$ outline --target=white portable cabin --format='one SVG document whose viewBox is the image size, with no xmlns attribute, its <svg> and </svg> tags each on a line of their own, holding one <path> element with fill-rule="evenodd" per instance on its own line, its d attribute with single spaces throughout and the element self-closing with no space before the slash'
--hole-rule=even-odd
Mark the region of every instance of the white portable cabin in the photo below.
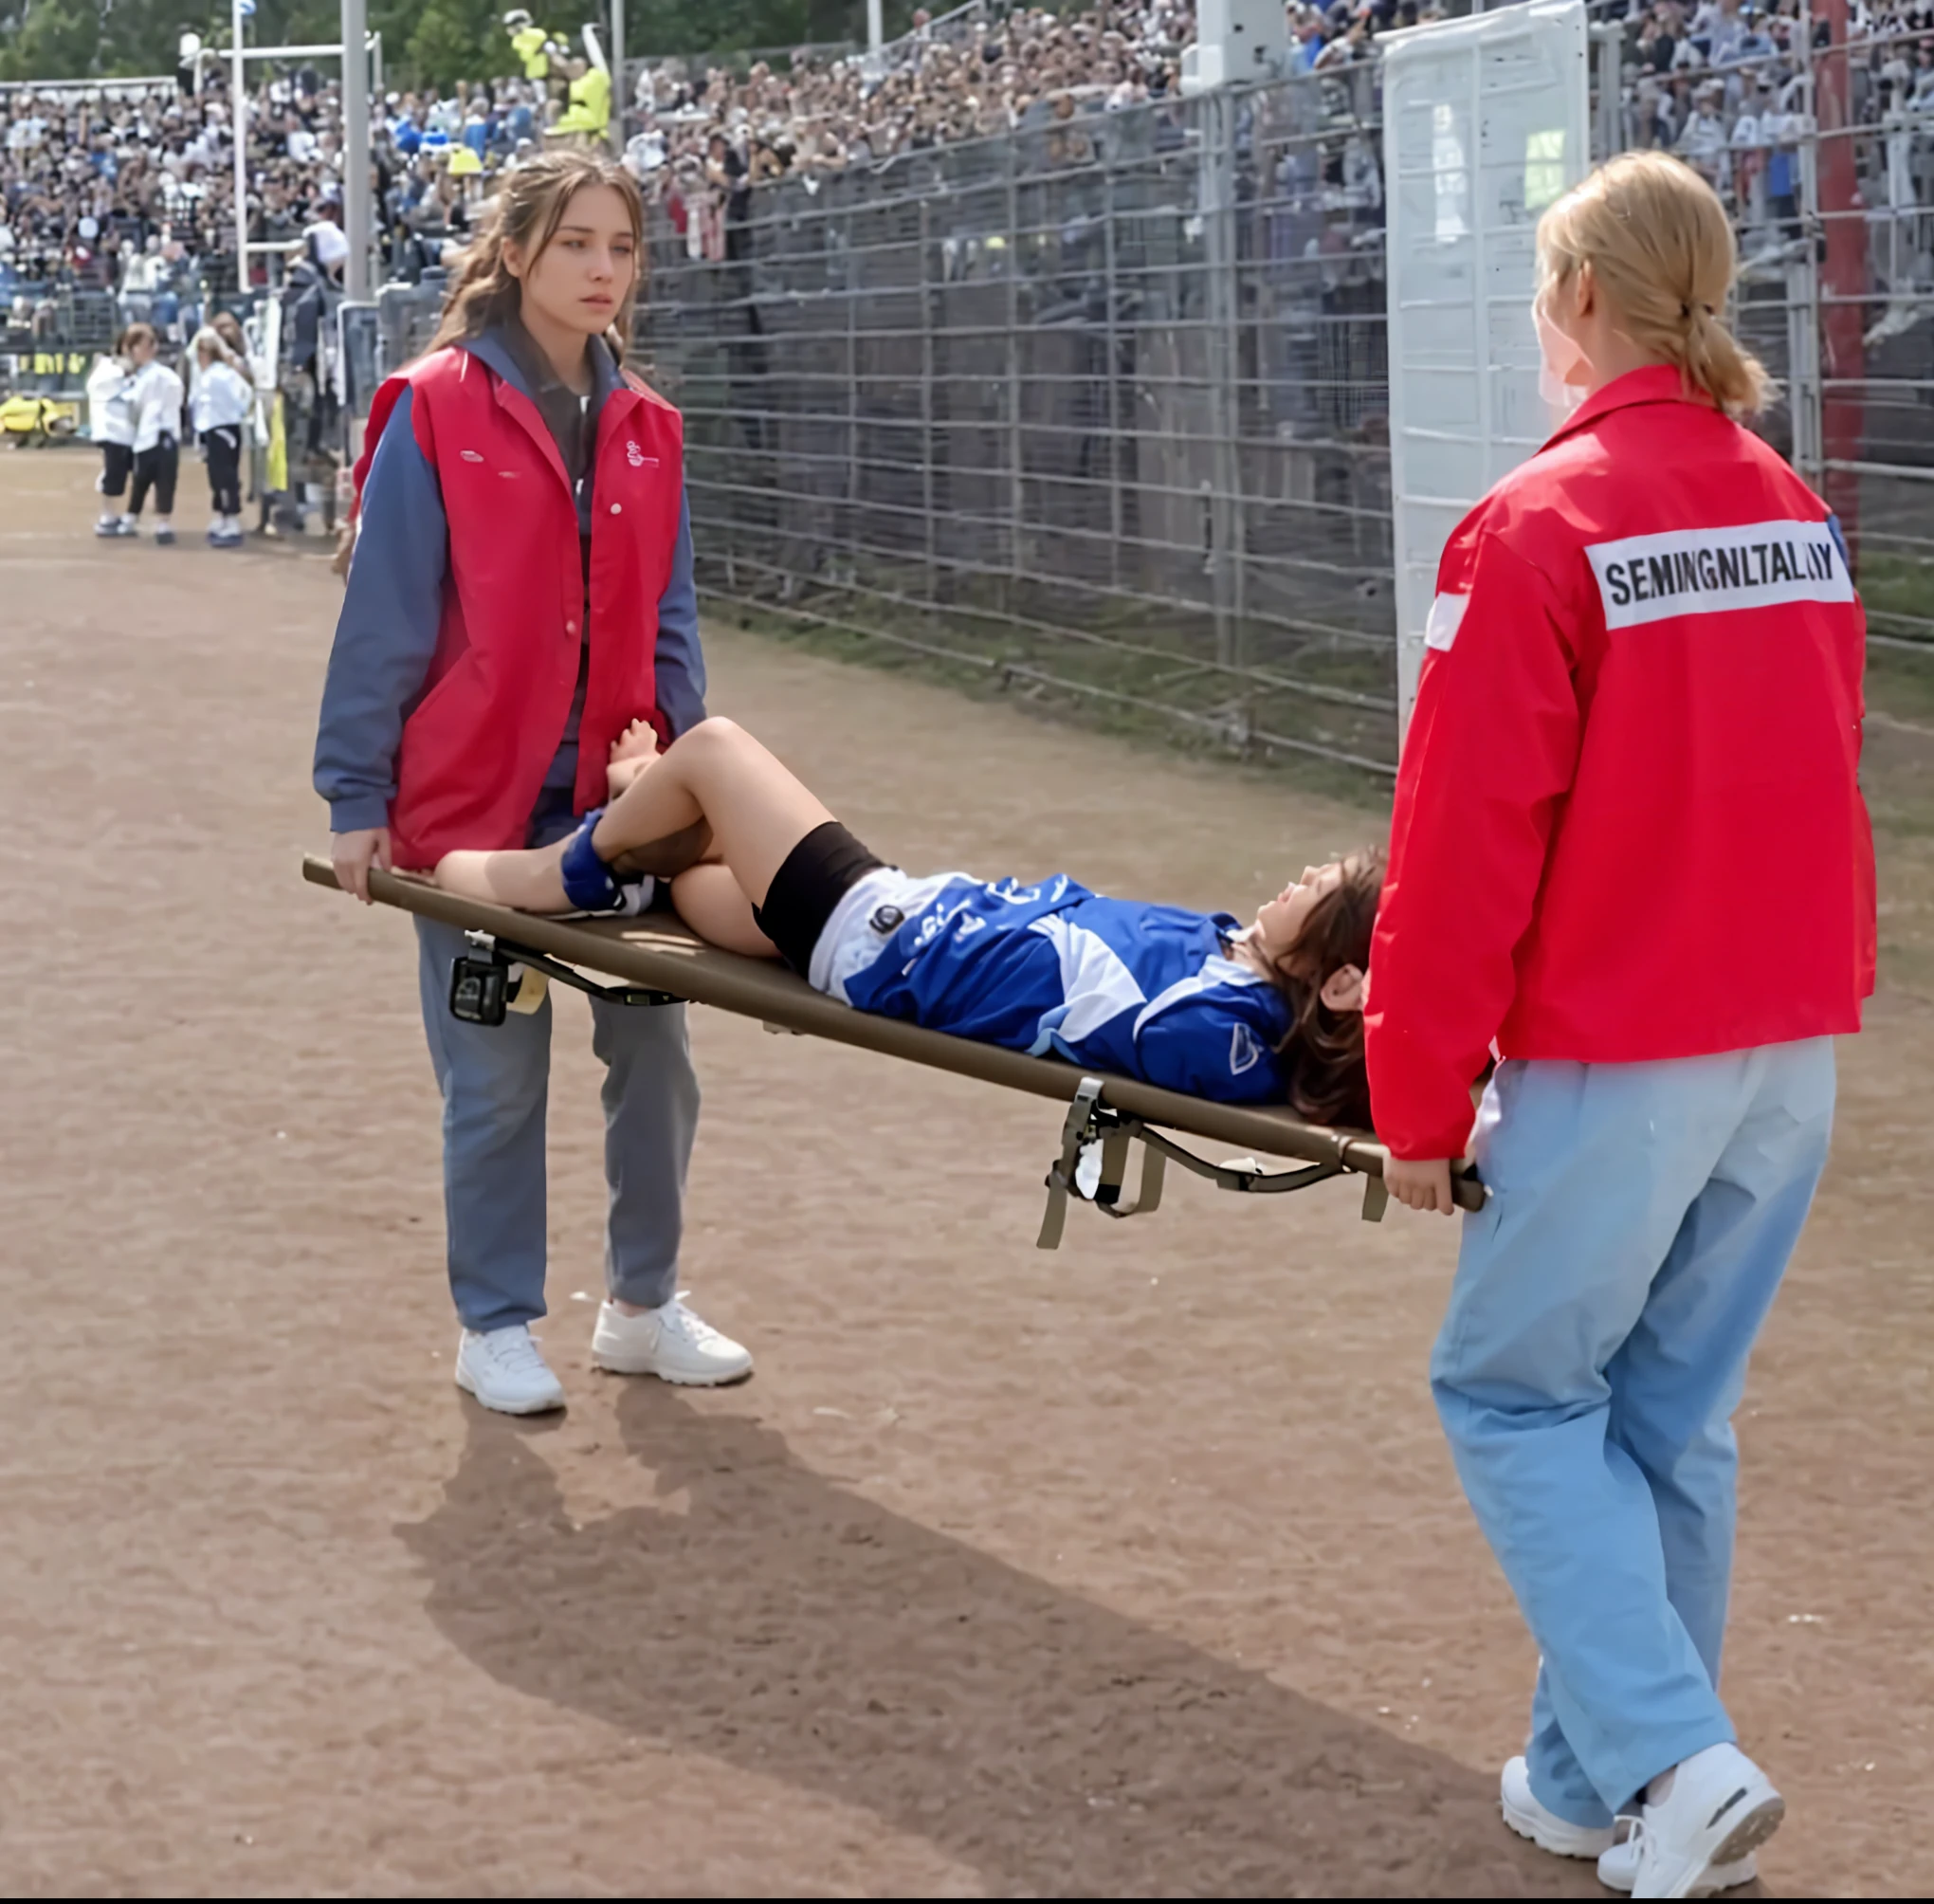
<svg viewBox="0 0 1934 1904">
<path fill-rule="evenodd" d="M 1590 119 L 1587 22 L 1583 0 L 1529 0 L 1529 4 L 1383 35 L 1383 117 L 1387 193 L 1387 310 L 1399 720 L 1406 728 L 1415 695 L 1438 560 L 1451 529 L 1497 480 L 1541 446 L 1555 421 L 1538 391 L 1539 351 L 1529 307 L 1535 291 L 1535 228 L 1542 211 L 1587 172 Z"/>
</svg>

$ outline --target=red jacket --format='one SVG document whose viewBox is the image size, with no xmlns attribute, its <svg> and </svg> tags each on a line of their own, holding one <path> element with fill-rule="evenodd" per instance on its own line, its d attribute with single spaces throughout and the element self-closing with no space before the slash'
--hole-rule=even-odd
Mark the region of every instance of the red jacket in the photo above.
<svg viewBox="0 0 1934 1904">
<path fill-rule="evenodd" d="M 578 676 L 586 599 L 577 506 L 556 442 L 532 399 L 470 348 L 445 348 L 410 366 L 378 390 L 356 476 L 359 494 L 389 417 L 407 388 L 409 426 L 440 496 L 440 520 L 402 525 L 407 536 L 448 537 L 434 651 L 402 726 L 388 815 L 396 865 L 427 870 L 450 849 L 520 846 L 545 774 L 563 737 Z M 609 745 L 631 720 L 644 716 L 672 737 L 659 705 L 655 668 L 658 607 L 670 575 L 683 507 L 682 421 L 673 408 L 628 375 L 599 410 L 591 506 L 590 661 L 574 801 L 580 813 L 603 801 Z"/>
<path fill-rule="evenodd" d="M 1875 965 L 1875 881 L 1870 829 L 1858 784 L 1866 626 L 1834 522 L 1779 455 L 1707 402 L 1685 396 L 1675 370 L 1650 367 L 1606 386 L 1462 522 L 1443 552 L 1417 700 L 1400 762 L 1389 870 L 1374 946 L 1365 1034 L 1376 1126 L 1400 1158 L 1461 1155 L 1472 1122 L 1469 1089 L 1493 1044 L 1504 1056 L 1607 1063 L 1677 1058 L 1856 1030 Z"/>
</svg>

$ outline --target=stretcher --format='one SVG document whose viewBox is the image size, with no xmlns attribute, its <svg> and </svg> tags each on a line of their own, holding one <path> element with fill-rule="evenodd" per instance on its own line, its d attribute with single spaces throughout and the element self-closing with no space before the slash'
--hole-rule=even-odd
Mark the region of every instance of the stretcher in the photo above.
<svg viewBox="0 0 1934 1904">
<path fill-rule="evenodd" d="M 855 1010 L 819 993 L 781 965 L 712 947 L 663 912 L 626 919 L 567 919 L 530 914 L 446 893 L 422 878 L 371 870 L 369 890 L 375 901 L 457 927 L 465 934 L 471 951 L 452 963 L 450 1009 L 472 1023 L 502 1023 L 507 1013 L 534 1010 L 553 981 L 642 1010 L 683 1000 L 757 1019 L 772 1031 L 823 1038 L 1056 1101 L 1065 1106 L 1060 1149 L 1047 1175 L 1048 1202 L 1037 1246 L 1058 1248 L 1069 1200 L 1083 1200 L 1114 1218 L 1152 1213 L 1159 1207 L 1170 1162 L 1232 1193 L 1282 1195 L 1348 1175 L 1364 1179 L 1364 1219 L 1380 1220 L 1388 1199 L 1381 1180 L 1386 1152 L 1369 1134 L 1306 1124 L 1286 1108 L 1228 1105 L 1189 1096 L 1132 1079 L 1093 1074 L 1059 1059 L 1022 1053 Z M 1487 1192 L 1469 1163 L 1458 1165 L 1452 1192 L 1463 1209 L 1482 1209 Z M 338 884 L 330 861 L 311 854 L 302 861 L 305 880 L 333 889 Z M 1181 1137 L 1238 1148 L 1246 1154 L 1216 1163 L 1179 1143 Z M 1124 1200 L 1133 1146 L 1142 1152 L 1135 1199 Z M 1262 1157 L 1291 1161 L 1288 1168 L 1268 1167 Z"/>
</svg>

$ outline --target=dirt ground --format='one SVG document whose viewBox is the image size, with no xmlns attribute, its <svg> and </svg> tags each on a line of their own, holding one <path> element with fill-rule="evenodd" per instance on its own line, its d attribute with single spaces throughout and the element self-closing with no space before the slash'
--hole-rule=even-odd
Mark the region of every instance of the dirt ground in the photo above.
<svg viewBox="0 0 1934 1904">
<path fill-rule="evenodd" d="M 1423 1367 L 1453 1259 L 1452 1227 L 1400 1215 L 1370 1229 L 1341 1186 L 1254 1205 L 1177 1179 L 1159 1217 L 1117 1226 L 1077 1210 L 1059 1255 L 1033 1250 L 1053 1107 L 698 1012 L 691 1026 L 707 1103 L 691 1191 L 687 1280 L 705 1314 L 757 1348 L 754 1382 L 705 1396 L 594 1375 L 585 1360 L 601 1260 L 595 1074 L 579 1000 L 561 1003 L 554 1096 L 550 1348 L 572 1397 L 562 1419 L 519 1425 L 458 1397 L 442 1259 L 437 1118 L 406 921 L 302 886 L 296 862 L 324 833 L 307 760 L 337 590 L 319 556 L 95 543 L 85 457 L 0 454 L 0 933 L 9 993 L 0 1021 L 0 1258 L 9 1301 L 0 1483 L 0 1888 L 11 1894 L 1163 1892 L 1596 1896 L 1593 1878 L 1511 1839 L 1495 1816 L 1496 1767 L 1520 1745 L 1534 1655 L 1457 1492 L 1430 1408 Z M 1934 1295 L 1926 1136 L 1934 1016 L 1924 982 L 1934 859 L 1912 821 L 1934 740 L 1908 723 L 1884 735 L 1888 973 L 1866 1035 L 1846 1045 L 1836 1159 L 1747 1392 L 1743 1527 L 1727 1689 L 1744 1736 L 1789 1794 L 1790 1822 L 1762 1860 L 1775 1893 L 1925 1895 L 1934 1887 L 1934 1645 L 1927 1610 Z M 1241 909 L 1305 857 L 1376 834 L 1378 816 L 1305 797 L 1286 780 L 1185 760 L 716 630 L 713 703 L 772 740 L 863 835 L 912 864 L 1031 873 L 1065 865 L 1097 885 Z"/>
</svg>

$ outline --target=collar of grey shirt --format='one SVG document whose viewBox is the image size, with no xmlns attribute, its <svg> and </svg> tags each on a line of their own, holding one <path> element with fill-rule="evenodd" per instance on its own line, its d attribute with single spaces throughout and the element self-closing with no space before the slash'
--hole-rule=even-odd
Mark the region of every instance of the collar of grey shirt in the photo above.
<svg viewBox="0 0 1934 1904">
<path fill-rule="evenodd" d="M 547 357 L 519 320 L 513 316 L 502 324 L 504 342 L 556 443 L 583 517 L 588 501 L 583 488 L 592 467 L 598 412 L 605 395 L 617 382 L 617 367 L 609 343 L 601 338 L 587 339 L 586 353 L 592 374 L 591 394 L 580 395 L 557 375 Z"/>
</svg>

